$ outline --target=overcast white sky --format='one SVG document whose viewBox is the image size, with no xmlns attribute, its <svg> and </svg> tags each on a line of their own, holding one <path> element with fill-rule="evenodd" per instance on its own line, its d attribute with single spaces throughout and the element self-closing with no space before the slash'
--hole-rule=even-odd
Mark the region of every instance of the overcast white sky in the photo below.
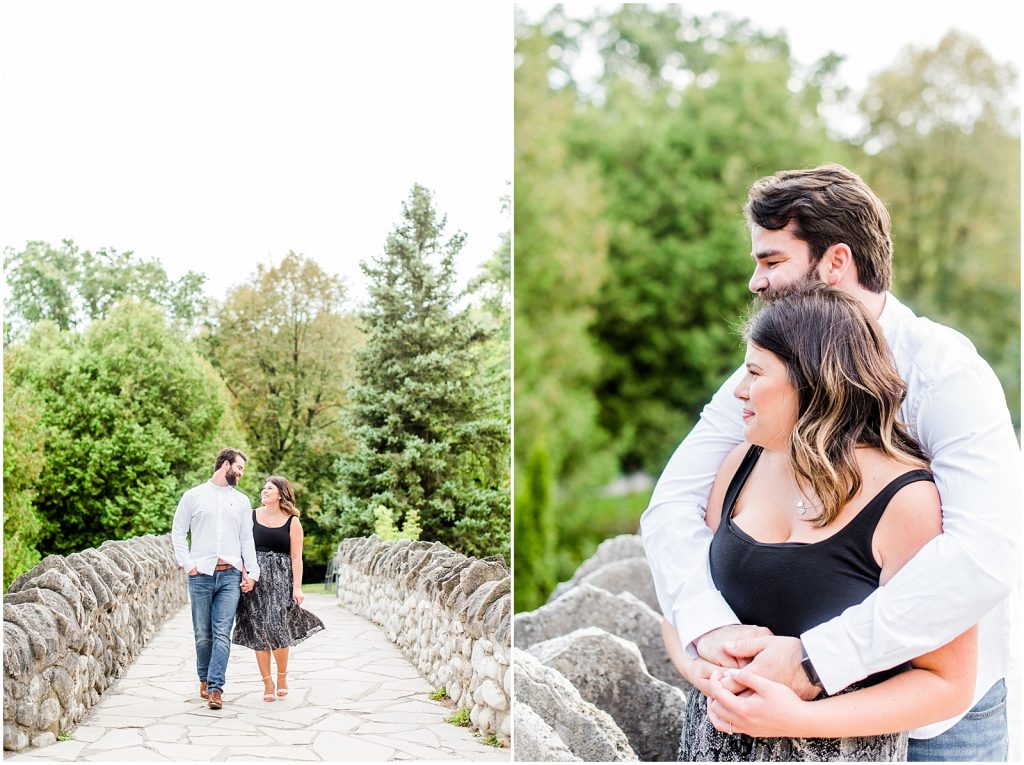
<svg viewBox="0 0 1024 765">
<path fill-rule="evenodd" d="M 784 31 L 794 58 L 803 65 L 809 65 L 831 51 L 845 55 L 846 59 L 839 70 L 842 79 L 854 89 L 864 88 L 870 75 L 893 64 L 900 50 L 907 45 L 934 46 L 951 27 L 976 37 L 998 62 L 1014 64 L 1020 73 L 1024 53 L 1023 4 L 1016 0 L 862 0 L 844 3 L 823 2 L 818 0 L 690 0 L 681 5 L 691 14 L 705 16 L 717 11 L 748 19 L 766 32 Z M 587 17 L 596 7 L 611 9 L 622 3 L 562 2 L 563 7 L 569 17 Z M 538 21 L 554 3 L 518 2 L 530 21 Z"/>
<path fill-rule="evenodd" d="M 124 2 L 5 0 L 0 8 L 0 107 L 4 116 L 0 138 L 0 246 L 22 248 L 28 240 L 73 238 L 83 250 L 107 246 L 160 260 L 173 278 L 191 269 L 208 275 L 208 294 L 218 299 L 253 271 L 256 262 L 278 261 L 289 250 L 301 251 L 347 279 L 357 300 L 366 295 L 358 262 L 379 254 L 415 181 L 434 191 L 437 207 L 448 215 L 449 229 L 468 233 L 459 275 L 465 282 L 494 251 L 512 219 L 501 211 L 501 197 L 511 191 L 513 147 L 512 5 L 498 2 L 454 5 L 252 0 L 128 0 Z"/>
<path fill-rule="evenodd" d="M 492 253 L 511 221 L 499 206 L 513 175 L 512 4 L 499 2 L 454 5 L 361 3 L 305 0 L 127 0 L 119 3 L 90 0 L 5 0 L 0 7 L 0 246 L 22 248 L 27 240 L 73 238 L 83 249 L 109 246 L 161 261 L 173 277 L 191 269 L 207 274 L 209 295 L 218 298 L 251 273 L 256 262 L 277 261 L 290 249 L 307 254 L 348 280 L 357 299 L 365 294 L 358 261 L 379 254 L 414 181 L 432 189 L 452 228 L 468 232 L 461 273 L 464 281 Z M 1020 4 L 1012 0 L 973 0 L 969 3 L 865 0 L 846 5 L 788 0 L 691 0 L 686 9 L 703 15 L 719 9 L 750 18 L 768 31 L 784 29 L 796 59 L 806 65 L 832 49 L 847 56 L 840 73 L 851 86 L 862 87 L 869 74 L 890 64 L 904 44 L 934 45 L 951 26 L 975 35 L 996 59 L 1020 66 L 1024 42 Z M 593 3 L 566 3 L 571 13 L 586 13 Z M 535 19 L 548 3 L 524 3 Z"/>
</svg>

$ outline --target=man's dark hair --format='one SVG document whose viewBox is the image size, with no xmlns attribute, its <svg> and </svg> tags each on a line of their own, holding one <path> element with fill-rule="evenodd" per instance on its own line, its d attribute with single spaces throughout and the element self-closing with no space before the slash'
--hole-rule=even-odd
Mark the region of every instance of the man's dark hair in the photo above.
<svg viewBox="0 0 1024 765">
<path fill-rule="evenodd" d="M 236 458 L 237 457 L 241 457 L 244 462 L 248 462 L 248 457 L 240 450 L 232 448 L 224 448 L 218 455 L 216 459 L 214 471 L 215 473 L 225 463 L 233 464 Z"/>
<path fill-rule="evenodd" d="M 891 287 L 893 250 L 890 232 L 890 217 L 883 203 L 859 176 L 838 164 L 827 164 L 812 169 L 783 171 L 755 182 L 750 190 L 744 212 L 748 222 L 769 230 L 784 229 L 792 220 L 794 236 L 809 244 L 812 265 L 817 265 L 828 248 L 842 242 L 850 247 L 857 270 L 860 286 L 878 294 Z"/>
</svg>

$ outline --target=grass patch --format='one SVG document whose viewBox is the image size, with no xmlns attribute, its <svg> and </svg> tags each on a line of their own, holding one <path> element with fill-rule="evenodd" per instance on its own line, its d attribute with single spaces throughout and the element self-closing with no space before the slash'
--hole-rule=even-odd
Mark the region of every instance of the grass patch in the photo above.
<svg viewBox="0 0 1024 765">
<path fill-rule="evenodd" d="M 469 715 L 469 709 L 466 707 L 461 707 L 456 713 L 443 719 L 447 722 L 460 727 L 470 727 L 471 723 Z"/>
<path fill-rule="evenodd" d="M 441 686 L 431 694 L 429 698 L 436 701 L 440 701 L 449 700 L 450 698 L 445 686 Z"/>
<path fill-rule="evenodd" d="M 73 740 L 73 737 L 71 733 L 67 731 L 62 731 L 57 734 L 57 740 L 62 742 L 69 741 Z"/>
<path fill-rule="evenodd" d="M 501 742 L 496 736 L 495 734 L 490 734 L 482 739 L 482 743 L 489 746 L 497 748 L 501 748 L 504 746 Z"/>
</svg>

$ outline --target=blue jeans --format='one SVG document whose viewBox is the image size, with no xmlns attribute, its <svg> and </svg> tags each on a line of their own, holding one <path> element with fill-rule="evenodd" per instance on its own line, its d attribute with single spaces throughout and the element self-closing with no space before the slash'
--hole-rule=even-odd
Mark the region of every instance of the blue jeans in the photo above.
<svg viewBox="0 0 1024 765">
<path fill-rule="evenodd" d="M 1007 695 L 1005 680 L 999 680 L 956 725 L 938 736 L 928 739 L 909 739 L 908 761 L 972 761 L 1003 762 L 1007 761 L 1009 738 L 1006 701 Z"/>
<path fill-rule="evenodd" d="M 199 573 L 188 577 L 189 589 L 197 659 L 197 670 L 200 681 L 207 681 L 208 690 L 223 690 L 231 643 L 230 636 L 240 595 L 241 571 L 233 567 L 208 575 Z"/>
</svg>

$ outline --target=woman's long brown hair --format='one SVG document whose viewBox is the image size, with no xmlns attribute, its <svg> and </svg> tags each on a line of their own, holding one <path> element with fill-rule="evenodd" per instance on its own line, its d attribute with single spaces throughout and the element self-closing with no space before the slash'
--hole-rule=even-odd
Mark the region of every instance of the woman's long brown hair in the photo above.
<svg viewBox="0 0 1024 765">
<path fill-rule="evenodd" d="M 265 479 L 272 483 L 278 488 L 280 496 L 280 508 L 285 512 L 296 517 L 300 515 L 297 507 L 294 492 L 288 480 L 282 476 L 273 475 Z"/>
<path fill-rule="evenodd" d="M 819 528 L 832 522 L 861 488 L 862 479 L 855 453 L 857 446 L 875 447 L 891 458 L 911 466 L 926 467 L 928 462 L 920 445 L 898 419 L 898 410 L 906 394 L 906 385 L 899 376 L 880 328 L 858 299 L 818 282 L 777 293 L 778 297 L 755 308 L 744 329 L 745 340 L 783 360 L 799 397 L 799 416 L 789 441 L 789 459 L 800 489 L 812 491 L 822 505 L 820 513 L 811 519 Z"/>
</svg>

